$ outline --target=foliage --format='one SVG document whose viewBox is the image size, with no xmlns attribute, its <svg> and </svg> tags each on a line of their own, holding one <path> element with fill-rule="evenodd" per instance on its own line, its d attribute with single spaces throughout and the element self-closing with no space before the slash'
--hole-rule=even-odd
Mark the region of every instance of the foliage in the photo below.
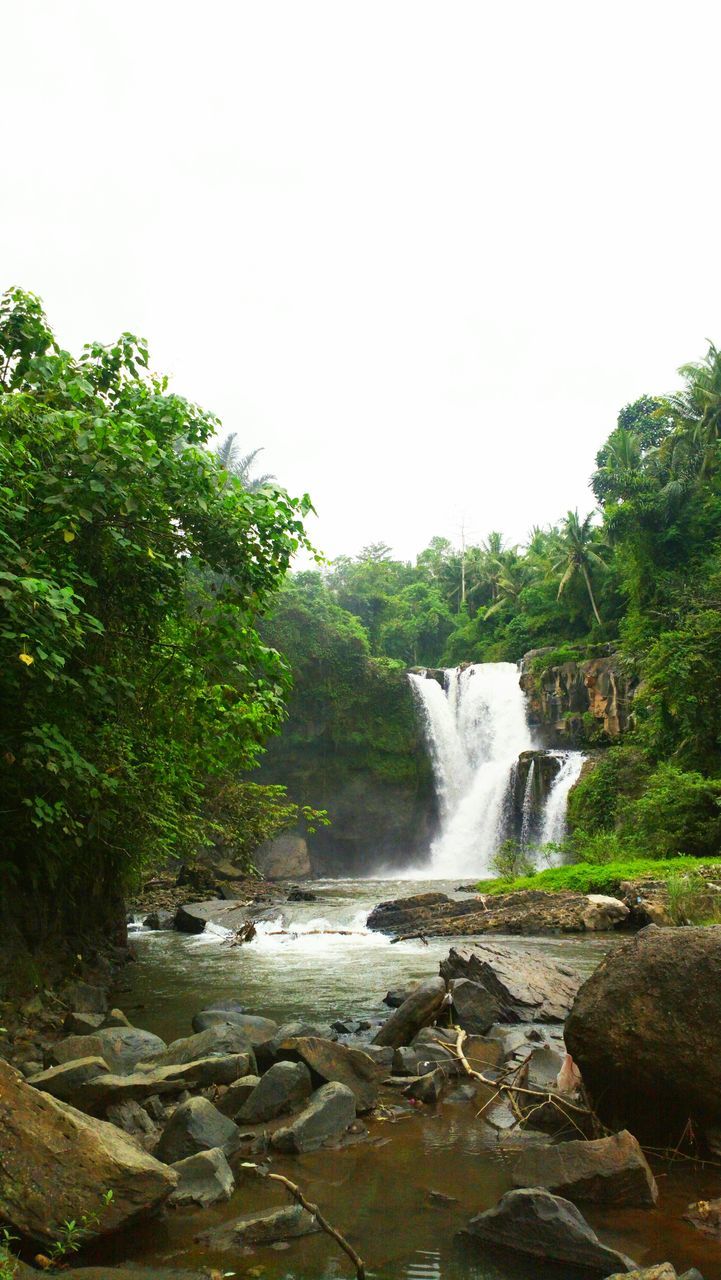
<svg viewBox="0 0 721 1280">
<path fill-rule="evenodd" d="M 208 838 L 205 789 L 256 764 L 265 738 L 280 727 L 290 675 L 280 655 L 261 641 L 256 624 L 298 548 L 307 545 L 302 522 L 311 505 L 269 485 L 252 494 L 205 447 L 219 425 L 215 418 L 168 389 L 167 380 L 150 372 L 147 346 L 127 332 L 109 348 L 91 343 L 77 359 L 58 346 L 36 297 L 11 289 L 0 304 L 0 707 L 2 779 L 5 819 L 2 871 L 6 885 L 21 882 L 60 915 L 109 901 L 143 863 L 190 851 Z"/>
<path fill-rule="evenodd" d="M 103 1194 L 99 1209 L 86 1212 L 77 1220 L 66 1220 L 63 1224 L 60 1237 L 53 1244 L 49 1251 L 49 1260 L 54 1267 L 60 1265 L 68 1255 L 79 1252 L 83 1245 L 96 1234 L 103 1213 L 112 1206 L 113 1198 L 113 1190 L 108 1190 Z"/>
<path fill-rule="evenodd" d="M 528 853 L 522 849 L 517 841 L 512 839 L 505 839 L 491 860 L 491 865 L 500 879 L 506 883 L 521 877 L 532 876 L 535 870 L 533 862 Z"/>
<path fill-rule="evenodd" d="M 679 857 L 671 859 L 659 860 L 651 858 L 631 858 L 602 865 L 579 863 L 556 867 L 518 878 L 509 883 L 494 879 L 480 881 L 477 886 L 479 892 L 489 895 L 533 889 L 549 892 L 571 891 L 584 894 L 597 893 L 613 895 L 619 893 L 621 883 L 628 880 L 647 878 L 658 879 L 684 872 L 697 872 L 699 864 L 697 859 L 689 857 Z M 704 859 L 704 866 L 721 868 L 721 856 Z"/>
<path fill-rule="evenodd" d="M 248 871 L 253 870 L 252 855 L 264 841 L 272 839 L 284 831 L 295 828 L 304 822 L 307 834 L 314 834 L 319 827 L 329 825 L 328 812 L 305 805 L 298 805 L 288 800 L 286 787 L 227 779 L 208 789 L 207 813 L 213 845 L 236 863 L 244 864 Z"/>
</svg>

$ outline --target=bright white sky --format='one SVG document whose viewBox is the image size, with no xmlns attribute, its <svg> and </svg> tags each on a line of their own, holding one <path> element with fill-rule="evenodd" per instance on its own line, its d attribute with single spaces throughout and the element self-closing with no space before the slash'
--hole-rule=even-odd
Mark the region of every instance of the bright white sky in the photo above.
<svg viewBox="0 0 721 1280">
<path fill-rule="evenodd" d="M 41 294 L 58 335 L 70 349 L 128 328 L 149 337 L 155 368 L 173 374 L 174 388 L 217 412 L 291 491 L 311 491 L 320 517 L 311 532 L 327 554 L 351 553 L 379 539 L 410 558 L 437 533 L 456 539 L 463 517 L 471 539 L 501 527 L 513 541 L 575 506 L 589 510 L 588 474 L 620 407 L 640 394 L 673 388 L 677 364 L 703 355 L 706 337 L 721 343 L 721 256 L 718 249 L 719 167 L 717 140 L 721 6 L 712 2 L 517 0 L 249 0 L 0 0 L 2 71 L 0 75 L 0 285 L 19 284 Z"/>
</svg>

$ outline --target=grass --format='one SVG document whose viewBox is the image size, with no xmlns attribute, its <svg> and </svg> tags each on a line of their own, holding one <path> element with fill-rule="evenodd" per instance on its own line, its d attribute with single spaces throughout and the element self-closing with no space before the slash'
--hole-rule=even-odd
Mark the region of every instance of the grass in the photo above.
<svg viewBox="0 0 721 1280">
<path fill-rule="evenodd" d="M 479 892 L 492 895 L 532 889 L 554 892 L 568 890 L 580 893 L 599 893 L 612 895 L 618 892 L 621 881 L 643 878 L 661 880 L 667 880 L 683 872 L 696 872 L 702 867 L 721 866 L 721 855 L 715 857 L 700 859 L 687 856 L 679 856 L 669 859 L 642 858 L 611 862 L 601 865 L 582 862 L 549 869 L 510 880 L 493 879 L 480 881 L 477 886 Z"/>
</svg>

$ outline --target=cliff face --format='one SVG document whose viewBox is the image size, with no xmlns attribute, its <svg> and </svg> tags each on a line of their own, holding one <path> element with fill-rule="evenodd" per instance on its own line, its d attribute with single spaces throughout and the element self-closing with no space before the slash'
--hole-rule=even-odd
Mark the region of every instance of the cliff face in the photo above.
<svg viewBox="0 0 721 1280">
<path fill-rule="evenodd" d="M 521 686 L 526 694 L 529 719 L 549 747 L 566 747 L 614 741 L 628 728 L 637 681 L 622 670 L 618 655 L 612 654 L 577 662 L 572 661 L 543 669 L 541 650 L 526 654 L 522 662 Z"/>
</svg>

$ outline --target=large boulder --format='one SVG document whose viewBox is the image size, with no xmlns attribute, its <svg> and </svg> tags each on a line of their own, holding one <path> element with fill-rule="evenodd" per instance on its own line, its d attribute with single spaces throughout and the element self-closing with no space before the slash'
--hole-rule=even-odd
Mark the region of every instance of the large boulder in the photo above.
<svg viewBox="0 0 721 1280">
<path fill-rule="evenodd" d="M 259 1068 L 262 1072 L 266 1070 L 281 1057 L 281 1047 L 289 1038 L 296 1037 L 314 1036 L 332 1040 L 337 1039 L 337 1034 L 329 1024 L 312 1023 L 304 1020 L 293 1020 L 280 1026 L 274 1036 L 268 1041 L 256 1046 L 256 1056 Z"/>
<path fill-rule="evenodd" d="M 338 1081 L 348 1087 L 354 1095 L 357 1112 L 362 1113 L 370 1110 L 376 1103 L 380 1082 L 386 1074 L 382 1066 L 362 1050 L 320 1037 L 305 1036 L 287 1038 L 278 1048 L 278 1058 L 304 1062 L 318 1082 Z"/>
<path fill-rule="evenodd" d="M 80 1085 L 75 1096 L 76 1105 L 91 1112 L 102 1112 L 109 1106 L 121 1104 L 126 1101 L 142 1101 L 154 1095 L 178 1094 L 190 1089 L 199 1089 L 231 1084 L 249 1073 L 253 1064 L 252 1055 L 246 1054 L 212 1057 L 184 1064 L 170 1065 L 143 1072 L 139 1071 L 126 1075 L 102 1074 Z"/>
<path fill-rule="evenodd" d="M 530 1147 L 523 1151 L 513 1170 L 513 1182 L 516 1187 L 542 1187 L 569 1200 L 627 1207 L 653 1207 L 658 1201 L 658 1190 L 654 1177 L 637 1140 L 627 1130 L 614 1135 L 590 1141 L 573 1140 L 550 1146 Z"/>
<path fill-rule="evenodd" d="M 102 1058 L 113 1073 L 123 1074 L 132 1072 L 137 1064 L 163 1052 L 167 1046 L 162 1039 L 150 1032 L 133 1027 L 119 1026 L 96 1031 L 91 1035 L 70 1036 L 55 1043 L 50 1050 L 51 1064 L 57 1065 L 80 1058 L 95 1056 Z"/>
<path fill-rule="evenodd" d="M 313 1094 L 307 1107 L 287 1127 L 276 1130 L 271 1139 L 271 1145 L 280 1152 L 298 1154 L 316 1150 L 325 1143 L 339 1139 L 353 1122 L 356 1115 L 355 1099 L 350 1089 L 337 1081 L 323 1086 Z"/>
<path fill-rule="evenodd" d="M 29 1086 L 10 1066 L 0 1060 L 0 1220 L 23 1239 L 47 1247 L 62 1236 L 64 1222 L 101 1209 L 101 1195 L 112 1190 L 112 1200 L 101 1212 L 96 1230 L 101 1234 L 114 1231 L 129 1221 L 159 1209 L 176 1186 L 178 1175 L 144 1152 L 114 1125 L 88 1117 L 62 1102 Z"/>
<path fill-rule="evenodd" d="M 610 1126 L 626 1126 L 643 1138 L 677 1141 L 689 1118 L 701 1129 L 721 1123 L 721 1055 L 719 1051 L 719 1025 L 721 1021 L 721 927 L 668 930 L 650 926 L 622 945 L 613 949 L 579 991 L 565 1027 L 565 1043 L 581 1071 L 585 1085 L 601 1119 Z"/>
<path fill-rule="evenodd" d="M 559 933 L 581 933 L 615 928 L 629 919 L 629 907 L 619 899 L 567 891 L 554 892 L 531 889 L 505 894 L 477 895 L 471 898 L 455 899 L 441 893 L 429 893 L 379 904 L 368 917 L 367 925 L 371 929 L 392 934 L 397 938 L 419 936 L 475 936 L 491 933 L 532 936 Z"/>
<path fill-rule="evenodd" d="M 177 1162 L 172 1166 L 178 1177 L 178 1183 L 168 1202 L 178 1206 L 195 1205 L 206 1208 L 215 1203 L 229 1199 L 235 1187 L 235 1178 L 222 1149 L 215 1148 L 201 1151 Z"/>
<path fill-rule="evenodd" d="M 527 1021 L 561 1023 L 567 1017 L 580 984 L 580 979 L 572 970 L 529 950 L 486 943 L 477 943 L 472 946 L 452 947 L 447 958 L 441 962 L 440 971 L 445 980 L 467 978 L 481 985 L 499 1004 L 499 1020 L 512 1023 Z"/>
<path fill-rule="evenodd" d="M 271 1039 L 277 1034 L 278 1024 L 273 1020 L 260 1016 L 223 1010 L 211 1009 L 202 1011 L 194 1016 L 192 1020 L 193 1032 L 201 1033 L 215 1026 L 229 1024 L 238 1027 L 250 1042 L 254 1046 L 262 1044 Z"/>
<path fill-rule="evenodd" d="M 260 1080 L 256 1087 L 241 1107 L 236 1117 L 239 1124 L 252 1124 L 261 1123 L 298 1108 L 312 1092 L 313 1087 L 310 1072 L 304 1062 L 281 1061 L 274 1064 Z"/>
<path fill-rule="evenodd" d="M 76 1101 L 87 1083 L 103 1074 L 109 1074 L 109 1068 L 103 1059 L 97 1056 L 73 1060 L 48 1069 L 32 1077 L 28 1081 L 32 1086 L 61 1100 L 78 1105 Z"/>
<path fill-rule="evenodd" d="M 401 1005 L 396 1009 L 381 1027 L 373 1040 L 374 1044 L 396 1048 L 409 1044 L 419 1030 L 433 1022 L 440 1012 L 446 998 L 446 984 L 442 977 L 434 977 L 420 983 Z"/>
<path fill-rule="evenodd" d="M 284 833 L 274 839 L 266 841 L 254 853 L 254 862 L 261 874 L 268 880 L 297 879 L 311 876 L 312 869 L 306 840 L 301 836 L 291 833 Z"/>
<path fill-rule="evenodd" d="M 176 1108 L 164 1129 L 154 1153 L 158 1159 L 168 1164 L 173 1164 L 200 1151 L 221 1148 L 227 1156 L 235 1150 L 239 1132 L 236 1125 L 203 1097 L 193 1097 Z"/>
<path fill-rule="evenodd" d="M 468 1223 L 467 1233 L 493 1246 L 541 1258 L 545 1261 L 560 1262 L 604 1276 L 611 1271 L 626 1273 L 634 1269 L 635 1264 L 623 1255 L 603 1245 L 575 1206 L 571 1202 L 542 1189 L 534 1188 L 507 1192 L 494 1207 L 478 1215 Z"/>
<path fill-rule="evenodd" d="M 481 1035 L 486 1034 L 499 1017 L 500 1009 L 498 999 L 482 985 L 467 978 L 458 978 L 449 983 L 453 1007 L 454 1021 L 467 1032 Z"/>
<path fill-rule="evenodd" d="M 301 1237 L 321 1230 L 318 1220 L 299 1204 L 261 1210 L 238 1218 L 229 1223 L 205 1233 L 200 1237 L 200 1241 L 212 1248 L 236 1250 L 245 1246 L 267 1246 L 279 1241 Z"/>
<path fill-rule="evenodd" d="M 149 1056 L 147 1062 L 140 1065 L 149 1069 L 163 1066 L 187 1063 L 215 1056 L 223 1056 L 245 1053 L 252 1054 L 250 1041 L 245 1031 L 235 1025 L 225 1022 L 215 1024 L 203 1032 L 176 1040 L 161 1051 Z"/>
</svg>

